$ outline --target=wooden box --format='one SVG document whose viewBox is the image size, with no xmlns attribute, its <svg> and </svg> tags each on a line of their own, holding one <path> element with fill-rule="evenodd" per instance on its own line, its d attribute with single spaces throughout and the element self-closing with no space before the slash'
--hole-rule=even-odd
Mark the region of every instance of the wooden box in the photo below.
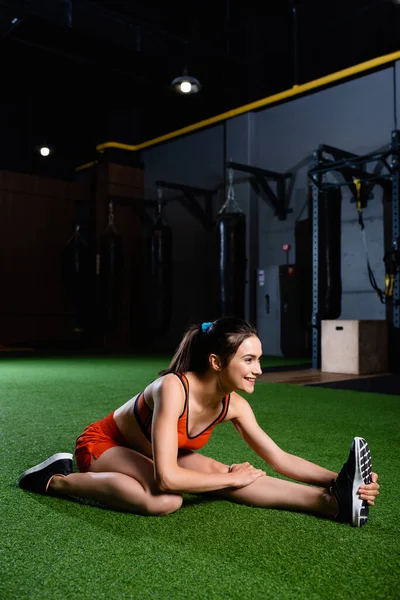
<svg viewBox="0 0 400 600">
<path fill-rule="evenodd" d="M 326 372 L 361 375 L 386 372 L 388 366 L 388 353 L 387 322 L 383 320 L 322 320 L 321 325 L 321 371 Z"/>
</svg>

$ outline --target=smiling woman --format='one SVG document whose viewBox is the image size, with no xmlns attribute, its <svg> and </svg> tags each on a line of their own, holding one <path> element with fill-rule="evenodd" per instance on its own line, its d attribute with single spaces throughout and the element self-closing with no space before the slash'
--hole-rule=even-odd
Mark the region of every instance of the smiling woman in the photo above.
<svg viewBox="0 0 400 600">
<path fill-rule="evenodd" d="M 255 327 L 241 319 L 223 317 L 215 321 L 191 326 L 185 333 L 169 367 L 143 390 L 104 418 L 87 426 L 76 442 L 75 457 L 79 472 L 73 473 L 71 453 L 58 453 L 24 472 L 19 479 L 19 487 L 32 492 L 61 496 L 77 496 L 99 501 L 119 510 L 148 515 L 164 515 L 178 510 L 183 502 L 182 493 L 206 494 L 253 506 L 314 513 L 359 527 L 367 522 L 369 505 L 373 505 L 378 492 L 377 475 L 372 472 L 370 448 L 363 438 L 354 438 L 348 459 L 339 474 L 283 451 L 259 426 L 250 404 L 238 392 L 252 393 L 257 377 L 261 374 L 260 359 L 263 350 Z M 274 471 L 300 483 L 270 477 L 247 462 L 227 465 L 196 452 L 207 443 L 215 426 L 230 420 L 242 438 Z"/>
</svg>

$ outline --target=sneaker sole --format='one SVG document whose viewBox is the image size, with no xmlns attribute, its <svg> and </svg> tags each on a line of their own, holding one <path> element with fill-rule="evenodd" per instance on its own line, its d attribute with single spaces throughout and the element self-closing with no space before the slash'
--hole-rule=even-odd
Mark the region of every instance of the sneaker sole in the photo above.
<svg viewBox="0 0 400 600">
<path fill-rule="evenodd" d="M 18 480 L 18 485 L 23 478 L 44 468 L 59 460 L 68 459 L 73 460 L 73 455 L 70 453 L 56 453 L 46 460 L 39 464 L 27 470 L 20 476 Z"/>
<path fill-rule="evenodd" d="M 367 522 L 369 510 L 368 503 L 360 499 L 357 492 L 360 486 L 371 482 L 372 462 L 370 449 L 365 439 L 358 437 L 354 437 L 355 467 L 355 472 L 352 491 L 352 524 L 356 527 L 361 527 Z"/>
</svg>

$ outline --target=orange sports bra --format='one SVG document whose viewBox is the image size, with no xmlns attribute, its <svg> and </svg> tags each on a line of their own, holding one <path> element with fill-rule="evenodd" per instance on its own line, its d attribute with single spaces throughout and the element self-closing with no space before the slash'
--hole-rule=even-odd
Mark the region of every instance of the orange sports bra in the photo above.
<svg viewBox="0 0 400 600">
<path fill-rule="evenodd" d="M 188 400 L 189 394 L 189 384 L 185 375 L 176 371 L 175 375 L 178 376 L 184 387 L 185 391 L 185 396 L 184 409 L 178 420 L 177 428 L 178 432 L 178 448 L 183 449 L 196 450 L 202 448 L 208 441 L 214 427 L 219 423 L 223 421 L 227 414 L 229 408 L 230 398 L 230 394 L 226 395 L 222 401 L 222 409 L 218 417 L 204 430 L 195 436 L 189 436 L 188 430 L 189 410 L 189 404 Z M 144 398 L 144 392 L 141 392 L 136 399 L 134 406 L 134 413 L 137 421 L 146 438 L 151 442 L 151 431 L 153 411 L 147 404 Z"/>
</svg>

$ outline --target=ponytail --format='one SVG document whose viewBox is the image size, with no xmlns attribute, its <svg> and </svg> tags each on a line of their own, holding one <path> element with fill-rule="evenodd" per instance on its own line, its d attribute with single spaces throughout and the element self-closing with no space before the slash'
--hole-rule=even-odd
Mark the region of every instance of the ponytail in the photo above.
<svg viewBox="0 0 400 600">
<path fill-rule="evenodd" d="M 168 368 L 159 373 L 160 376 L 173 372 L 180 372 L 184 373 L 190 370 L 193 362 L 193 356 L 197 354 L 196 349 L 199 345 L 199 339 L 202 333 L 200 325 L 191 325 L 185 333 L 176 351 Z"/>
<path fill-rule="evenodd" d="M 158 373 L 160 376 L 175 372 L 184 372 L 192 371 L 198 373 L 204 373 L 209 367 L 209 354 L 215 354 L 219 357 L 222 367 L 226 366 L 244 340 L 252 336 L 259 336 L 255 327 L 243 320 L 231 317 L 223 317 L 211 323 L 196 324 L 189 327 L 185 333 L 176 351 L 168 368 Z"/>
</svg>

